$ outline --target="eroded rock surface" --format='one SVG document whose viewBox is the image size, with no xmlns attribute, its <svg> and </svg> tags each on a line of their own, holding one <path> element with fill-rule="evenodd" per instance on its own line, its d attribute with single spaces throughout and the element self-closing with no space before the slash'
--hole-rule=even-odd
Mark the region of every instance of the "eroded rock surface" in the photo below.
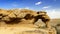
<svg viewBox="0 0 60 34">
<path fill-rule="evenodd" d="M 0 9 L 0 30 L 1 34 L 31 34 L 29 33 L 34 34 L 56 34 L 56 30 L 53 28 L 47 29 L 49 28 L 46 28 L 50 25 L 47 23 L 51 20 L 50 19 L 46 12 L 44 11 L 35 11 L 27 9 L 18 9 L 8 10 Z M 44 26 L 45 28 L 43 28 L 43 24 L 44 22 L 45 25 Z M 41 19 L 41 21 L 40 21 L 37 20 Z M 41 22 L 42 22 L 42 24 L 40 23 Z M 35 24 L 38 23 L 37 25 Z M 38 29 L 38 27 L 39 27 L 39 28 Z M 46 27 L 46 26 L 47 26 L 47 27 Z"/>
</svg>

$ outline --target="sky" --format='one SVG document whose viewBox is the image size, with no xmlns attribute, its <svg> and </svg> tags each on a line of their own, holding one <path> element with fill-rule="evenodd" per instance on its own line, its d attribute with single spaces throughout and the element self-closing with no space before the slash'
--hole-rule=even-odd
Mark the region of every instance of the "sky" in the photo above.
<svg viewBox="0 0 60 34">
<path fill-rule="evenodd" d="M 60 14 L 59 16 L 60 12 L 60 0 L 0 0 L 0 8 L 5 9 L 6 9 L 19 8 L 31 9 L 32 10 L 39 10 L 37 11 L 43 10 L 47 12 L 47 13 L 50 17 L 51 18 L 60 18 Z"/>
</svg>

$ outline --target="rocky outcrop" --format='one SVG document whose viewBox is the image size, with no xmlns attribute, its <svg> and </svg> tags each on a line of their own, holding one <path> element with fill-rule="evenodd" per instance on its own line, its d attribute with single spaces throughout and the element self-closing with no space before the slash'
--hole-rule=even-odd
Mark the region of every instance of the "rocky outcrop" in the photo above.
<svg viewBox="0 0 60 34">
<path fill-rule="evenodd" d="M 48 21 L 50 20 L 50 19 L 48 15 L 47 16 L 46 12 L 42 11 L 39 12 L 31 10 L 25 9 L 19 9 L 7 10 L 0 9 L 0 20 L 3 21 L 7 21 L 14 20 L 19 19 L 17 20 L 24 19 L 37 19 L 35 21 L 38 19 L 42 19 L 42 21 L 45 21 L 43 22 Z"/>
<path fill-rule="evenodd" d="M 34 11 L 34 10 L 29 10 L 29 9 L 10 9 L 10 10 L 4 10 L 4 9 L 0 9 L 0 22 L 3 22 L 7 24 L 20 24 L 19 26 L 21 26 L 21 24 L 26 24 L 29 27 L 28 24 L 30 24 L 30 23 L 33 24 L 31 27 L 37 23 L 39 23 L 37 24 L 38 27 L 37 26 L 38 30 L 36 28 L 32 28 L 36 30 L 33 30 L 33 31 L 31 30 L 32 31 L 31 34 L 35 33 L 35 34 L 40 34 L 41 33 L 41 34 L 56 34 L 56 30 L 53 28 L 51 29 L 52 28 L 48 29 L 48 27 L 50 27 L 49 23 L 50 19 L 49 17 L 45 11 Z M 44 26 L 45 26 L 45 29 L 44 28 L 40 29 L 41 28 L 41 25 L 38 25 L 41 22 L 37 20 L 41 19 L 42 22 L 46 24 Z M 27 31 L 23 31 L 22 33 L 25 34 L 26 33 L 26 34 L 30 34 L 30 31 L 27 32 Z M 26 26 L 24 25 L 24 27 Z M 27 24 L 27 23 L 29 23 Z M 48 26 L 46 27 L 46 26 Z M 45 32 L 45 31 L 47 31 Z M 35 27 L 35 26 L 34 27 Z M 39 27 L 39 28 L 38 28 Z M 23 28 L 24 29 L 24 28 Z M 30 29 L 29 30 L 30 30 Z M 24 33 L 23 32 L 24 32 Z M 42 33 L 43 32 L 43 33 Z"/>
</svg>

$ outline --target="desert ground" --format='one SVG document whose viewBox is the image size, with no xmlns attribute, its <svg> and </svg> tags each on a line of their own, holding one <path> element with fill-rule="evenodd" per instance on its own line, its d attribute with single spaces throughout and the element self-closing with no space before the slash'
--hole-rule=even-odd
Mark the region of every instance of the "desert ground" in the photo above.
<svg viewBox="0 0 60 34">
<path fill-rule="evenodd" d="M 52 19 L 50 22 L 51 26 L 56 28 L 57 32 L 57 34 L 60 34 L 60 19 Z"/>
<path fill-rule="evenodd" d="M 32 24 L 28 24 L 20 23 L 22 24 L 18 23 L 20 24 L 14 24 L 10 25 L 12 24 L 7 24 L 3 22 L 0 23 L 1 24 L 0 27 L 0 34 L 47 34 L 49 30 L 50 29 L 44 28 L 38 28 L 38 26 Z M 60 26 L 58 26 L 56 25 L 60 23 L 60 19 L 52 19 L 50 22 L 50 23 L 52 27 L 56 27 L 56 29 L 58 34 L 60 33 Z M 43 25 L 43 24 L 42 23 L 42 25 Z M 53 24 L 54 24 L 54 25 L 53 26 Z M 53 30 L 53 32 L 54 32 L 54 31 Z M 51 34 L 51 33 L 50 32 L 50 34 Z"/>
</svg>

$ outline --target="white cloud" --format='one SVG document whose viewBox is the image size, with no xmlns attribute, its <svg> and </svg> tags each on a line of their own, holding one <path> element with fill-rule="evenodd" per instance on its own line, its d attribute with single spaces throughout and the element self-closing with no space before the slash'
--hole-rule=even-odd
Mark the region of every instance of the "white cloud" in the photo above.
<svg viewBox="0 0 60 34">
<path fill-rule="evenodd" d="M 41 9 L 46 9 L 52 7 L 50 6 L 45 6 Z"/>
<path fill-rule="evenodd" d="M 35 4 L 35 5 L 39 5 L 43 3 L 41 1 L 36 3 Z"/>
<path fill-rule="evenodd" d="M 58 18 L 60 18 L 60 12 L 54 9 L 55 10 L 47 10 L 47 14 L 49 15 L 51 19 Z"/>
</svg>

